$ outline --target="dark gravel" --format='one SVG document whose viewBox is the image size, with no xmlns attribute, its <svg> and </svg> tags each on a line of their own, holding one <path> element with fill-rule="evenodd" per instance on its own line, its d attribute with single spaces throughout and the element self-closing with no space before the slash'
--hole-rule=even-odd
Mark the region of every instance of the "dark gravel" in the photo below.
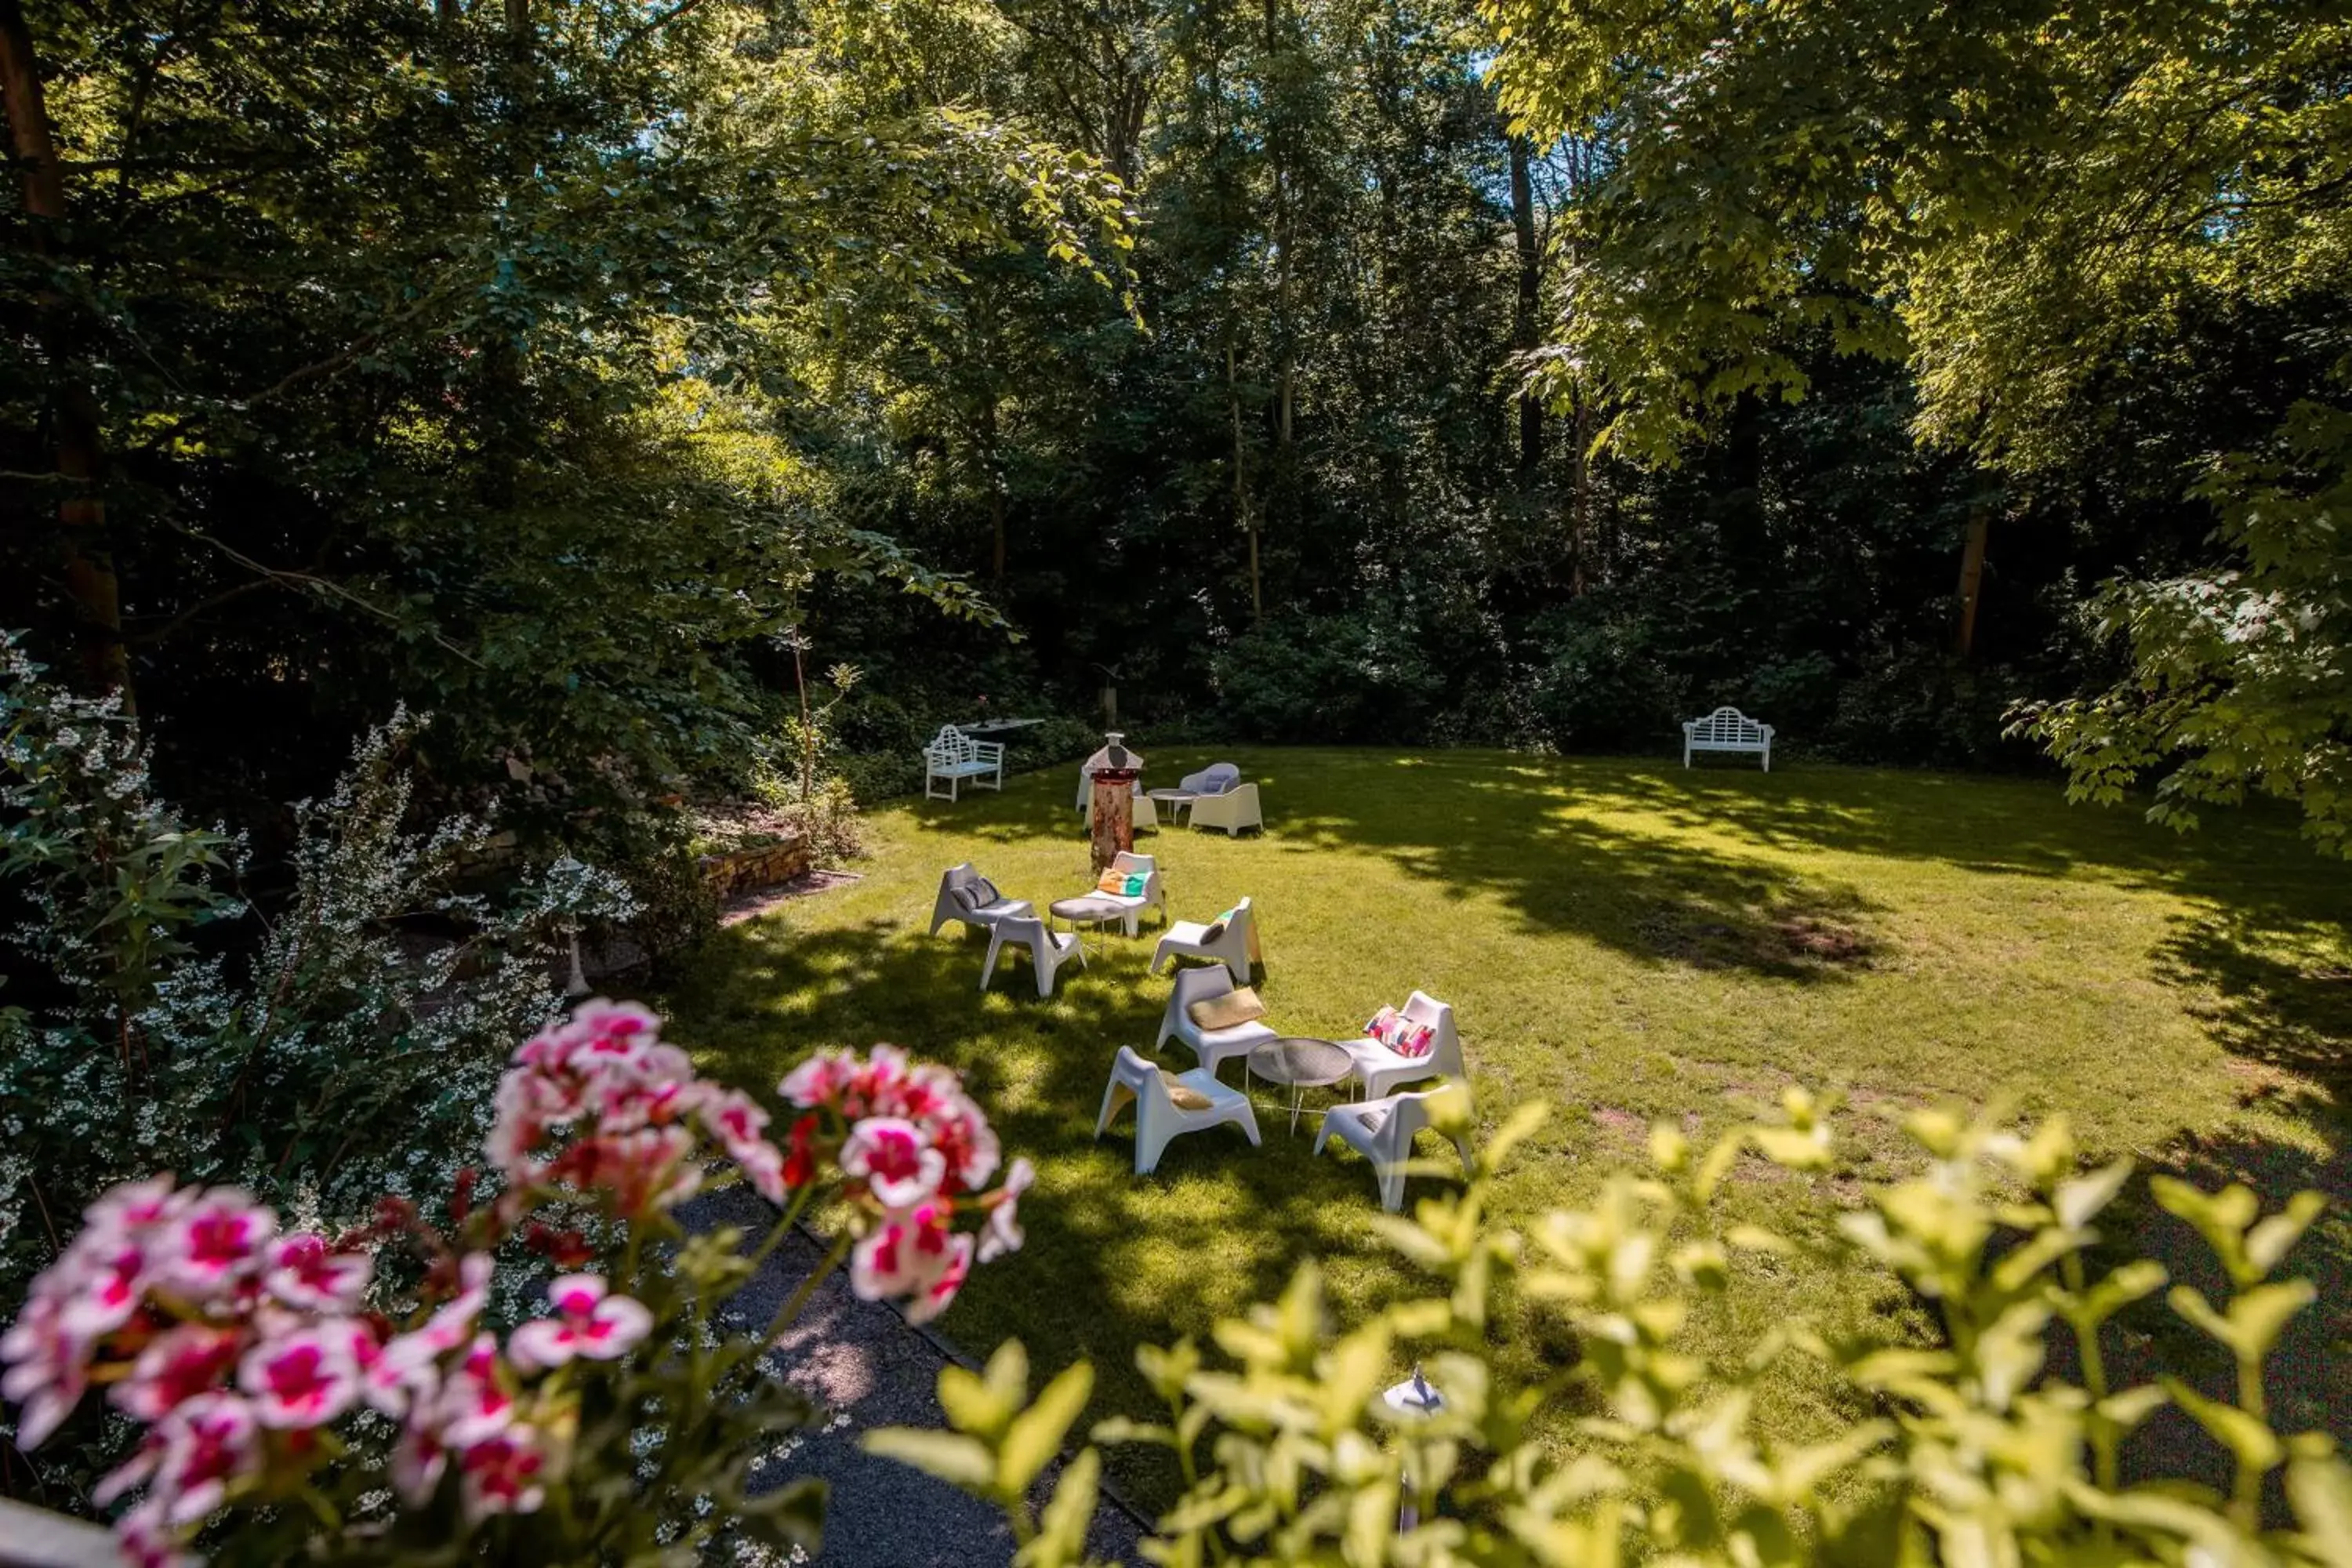
<svg viewBox="0 0 2352 1568">
<path fill-rule="evenodd" d="M 1012 1563 L 1015 1545 L 1002 1515 L 986 1504 L 901 1464 L 866 1455 L 857 1445 L 859 1434 L 872 1427 L 896 1426 L 942 1428 L 947 1425 L 933 1391 L 954 1347 L 908 1323 L 890 1306 L 856 1300 L 843 1270 L 823 1283 L 778 1347 L 791 1381 L 833 1415 L 761 1468 L 769 1485 L 815 1474 L 831 1487 L 819 1568 L 982 1568 Z M 822 1258 L 821 1249 L 803 1234 L 788 1237 L 730 1306 L 747 1322 L 766 1322 Z M 774 1213 L 756 1196 L 738 1187 L 691 1205 L 682 1216 L 698 1227 L 732 1222 L 756 1236 L 774 1222 Z M 1098 1561 L 1138 1563 L 1139 1523 L 1106 1495 L 1098 1506 L 1088 1542 Z M 1060 1477 L 1058 1462 L 1040 1482 L 1039 1506 Z"/>
</svg>

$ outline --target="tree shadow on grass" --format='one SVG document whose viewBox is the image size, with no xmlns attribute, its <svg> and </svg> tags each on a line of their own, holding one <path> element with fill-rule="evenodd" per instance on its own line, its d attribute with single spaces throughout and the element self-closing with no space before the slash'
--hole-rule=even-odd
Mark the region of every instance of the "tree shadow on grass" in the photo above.
<svg viewBox="0 0 2352 1568">
<path fill-rule="evenodd" d="M 989 1114 L 1006 1152 L 1036 1162 L 1040 1184 L 1021 1212 L 1027 1240 L 1019 1258 L 978 1271 L 942 1328 L 982 1354 L 1004 1338 L 1021 1337 L 1039 1354 L 1041 1372 L 1079 1354 L 1092 1358 L 1102 1381 L 1095 1414 L 1159 1415 L 1132 1360 L 1134 1346 L 1207 1334 L 1216 1319 L 1279 1294 L 1300 1258 L 1318 1258 L 1332 1279 L 1335 1300 L 1351 1319 L 1409 1287 L 1414 1272 L 1365 1223 L 1377 1207 L 1370 1168 L 1349 1152 L 1313 1157 L 1311 1119 L 1289 1134 L 1286 1110 L 1262 1084 L 1255 1094 L 1263 1143 L 1254 1151 L 1237 1131 L 1223 1127 L 1175 1139 L 1150 1177 L 1133 1174 L 1134 1112 L 1127 1110 L 1097 1142 L 1093 1133 L 1113 1057 L 1122 1044 L 1150 1054 L 1162 1004 L 1137 983 L 1149 947 L 1105 945 L 1106 958 L 1092 970 L 1065 970 L 1053 997 L 1037 999 L 1024 971 L 982 995 L 976 985 L 984 943 L 975 935 L 927 938 L 879 917 L 841 929 L 802 931 L 777 921 L 751 921 L 719 934 L 682 978 L 680 1035 L 709 1054 L 714 1070 L 764 1095 L 793 1063 L 823 1046 L 865 1048 L 884 1039 L 959 1069 Z M 1172 1474 L 1152 1450 L 1116 1453 L 1113 1471 L 1155 1503 L 1173 1497 Z M 1423 1155 L 1453 1157 L 1434 1134 L 1423 1134 Z M 1193 1064 L 1173 1046 L 1158 1059 L 1178 1069 Z M 1414 1177 L 1412 1193 L 1433 1191 L 1433 1178 Z"/>
</svg>

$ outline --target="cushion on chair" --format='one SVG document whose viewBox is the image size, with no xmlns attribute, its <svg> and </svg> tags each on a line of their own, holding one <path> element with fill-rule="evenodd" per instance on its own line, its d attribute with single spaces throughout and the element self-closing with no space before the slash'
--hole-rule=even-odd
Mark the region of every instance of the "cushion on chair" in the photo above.
<svg viewBox="0 0 2352 1568">
<path fill-rule="evenodd" d="M 1187 1006 L 1187 1013 L 1193 1024 L 1203 1030 L 1217 1031 L 1260 1019 L 1265 1016 L 1266 1008 L 1253 988 L 1242 987 L 1228 993 L 1192 1003 Z"/>
<path fill-rule="evenodd" d="M 1209 1109 L 1213 1103 L 1208 1097 L 1181 1081 L 1177 1076 L 1163 1068 L 1159 1070 L 1159 1076 L 1172 1103 L 1180 1110 L 1197 1110 Z"/>
<path fill-rule="evenodd" d="M 1229 923 L 1237 912 L 1237 906 L 1221 912 L 1215 919 L 1205 927 L 1199 940 L 1203 945 L 1213 942 L 1224 935 Z"/>
<path fill-rule="evenodd" d="M 1391 1006 L 1384 1006 L 1363 1026 L 1362 1035 L 1392 1050 L 1397 1040 L 1406 1027 L 1406 1020 Z"/>
<path fill-rule="evenodd" d="M 1148 885 L 1148 877 L 1142 873 L 1111 869 L 1104 871 L 1097 885 L 1097 890 L 1102 893 L 1130 898 L 1143 896 Z"/>
<path fill-rule="evenodd" d="M 974 908 L 982 908 L 999 901 L 1004 897 L 993 882 L 983 877 L 976 876 L 971 881 L 965 885 L 972 895 Z"/>
<path fill-rule="evenodd" d="M 1401 1057 L 1416 1059 L 1427 1057 L 1433 1048 L 1435 1032 L 1433 1026 L 1411 1024 L 1400 1018 L 1400 1026 L 1394 1037 L 1388 1042 L 1391 1049 Z"/>
</svg>

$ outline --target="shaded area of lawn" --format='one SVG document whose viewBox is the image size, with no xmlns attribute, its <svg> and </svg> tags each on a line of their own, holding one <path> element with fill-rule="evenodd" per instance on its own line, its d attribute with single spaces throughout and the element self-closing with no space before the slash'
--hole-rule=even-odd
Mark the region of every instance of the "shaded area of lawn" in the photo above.
<svg viewBox="0 0 2352 1568">
<path fill-rule="evenodd" d="M 2200 1178 L 2346 1191 L 2342 1048 L 2352 1034 L 2348 879 L 2274 821 L 2226 820 L 2185 841 L 2125 813 L 2070 808 L 2049 784 L 1805 766 L 1773 772 L 1477 752 L 1223 752 L 1263 784 L 1270 831 L 1240 840 L 1170 829 L 1152 837 L 1177 918 L 1204 918 L 1248 893 L 1262 914 L 1271 1022 L 1290 1032 L 1346 1034 L 1417 985 L 1455 1004 L 1484 1117 L 1533 1097 L 1557 1107 L 1502 1190 L 1507 1219 L 1579 1197 L 1662 1116 L 1706 1131 L 1743 1118 L 1792 1080 L 1851 1092 L 1847 1154 L 1819 1194 L 1792 1181 L 1746 1181 L 1731 1201 L 1779 1222 L 1898 1168 L 1895 1118 L 1926 1100 L 2010 1099 L 2027 1111 L 2067 1110 L 2093 1152 L 2126 1152 Z M 1044 1368 L 1088 1353 L 1106 1374 L 1098 1408 L 1140 1412 L 1131 1348 L 1189 1332 L 1276 1290 L 1303 1257 L 1322 1258 L 1343 1311 L 1398 1290 L 1402 1268 L 1370 1237 L 1371 1177 L 1349 1154 L 1315 1160 L 1262 1100 L 1263 1151 L 1223 1131 L 1178 1141 L 1152 1179 L 1132 1178 L 1129 1129 L 1091 1141 L 1108 1065 L 1119 1045 L 1150 1046 L 1168 989 L 1145 974 L 1151 942 L 1111 939 L 1044 1003 L 1020 969 L 979 994 L 980 938 L 925 931 L 940 870 L 965 858 L 1040 906 L 1089 880 L 1066 769 L 960 803 L 898 803 L 876 813 L 865 879 L 725 933 L 670 998 L 677 1037 L 701 1046 L 711 1070 L 764 1089 L 811 1047 L 891 1040 L 962 1068 L 1012 1149 L 1040 1165 L 1024 1254 L 980 1276 L 943 1325 L 969 1346 L 1018 1334 Z M 2283 1357 L 2280 1405 L 2290 1421 L 2352 1432 L 2338 1288 Z M 1761 1280 L 1705 1333 L 1727 1349 L 1790 1310 L 1909 1316 L 1913 1306 L 1882 1281 Z M 2305 1244 L 2299 1265 L 2340 1283 L 2352 1253 L 2340 1210 Z M 1850 1417 L 1822 1391 L 1790 1381 L 1776 1414 L 1794 1431 Z M 2198 1372 L 2197 1352 L 2158 1314 L 2142 1314 L 2137 1352 Z M 2141 1204 L 2127 1217 L 2139 1243 L 2176 1255 L 2179 1238 Z M 1571 1351 L 1528 1333 L 1514 1348 L 1528 1365 Z M 1213 759 L 1153 753 L 1150 784 Z M 2193 1442 L 2158 1431 L 2159 1459 Z"/>
</svg>

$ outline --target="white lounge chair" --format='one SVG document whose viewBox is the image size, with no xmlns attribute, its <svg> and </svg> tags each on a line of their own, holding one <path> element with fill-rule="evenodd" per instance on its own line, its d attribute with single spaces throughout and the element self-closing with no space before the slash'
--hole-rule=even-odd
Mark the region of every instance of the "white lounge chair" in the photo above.
<svg viewBox="0 0 2352 1568">
<path fill-rule="evenodd" d="M 1051 996 L 1060 967 L 1073 960 L 1084 968 L 1085 953 L 1076 934 L 1053 932 L 1034 915 L 1002 917 L 990 926 L 991 939 L 979 987 L 984 993 L 988 988 L 1002 949 L 1009 945 L 1029 948 L 1039 997 Z"/>
<path fill-rule="evenodd" d="M 1142 873 L 1146 879 L 1144 891 L 1138 895 L 1096 893 L 1097 897 L 1122 905 L 1128 910 L 1124 924 L 1125 933 L 1131 938 L 1139 934 L 1141 913 L 1148 907 L 1157 906 L 1163 927 L 1169 923 L 1164 889 L 1153 857 L 1121 850 L 1116 854 L 1108 869 L 1124 873 Z"/>
<path fill-rule="evenodd" d="M 1169 806 L 1171 819 L 1180 819 L 1200 796 L 1225 794 L 1240 783 L 1240 770 L 1234 763 L 1220 763 L 1200 772 L 1182 776 L 1175 787 L 1153 792 L 1154 797 Z"/>
<path fill-rule="evenodd" d="M 1431 1124 L 1426 1103 L 1443 1089 L 1397 1094 L 1382 1099 L 1337 1106 L 1327 1111 L 1313 1150 L 1318 1156 L 1334 1135 L 1372 1162 L 1382 1208 L 1394 1213 L 1402 1208 L 1407 1163 L 1412 1158 L 1414 1134 Z M 1467 1142 L 1458 1134 L 1452 1139 L 1466 1173 L 1473 1163 Z"/>
<path fill-rule="evenodd" d="M 942 876 L 930 926 L 930 934 L 935 935 L 949 921 L 958 921 L 978 929 L 991 929 L 998 919 L 1035 913 L 1030 901 L 1006 898 L 968 861 L 948 869 Z"/>
<path fill-rule="evenodd" d="M 1192 1019 L 1189 1009 L 1193 1004 L 1232 993 L 1237 988 L 1230 973 L 1221 964 L 1180 971 L 1175 976 L 1172 990 L 1154 1048 L 1160 1049 L 1172 1035 L 1192 1049 L 1202 1068 L 1213 1078 L 1225 1059 L 1245 1056 L 1255 1045 L 1278 1037 L 1278 1033 L 1259 1020 L 1214 1030 L 1203 1029 Z"/>
<path fill-rule="evenodd" d="M 1205 1068 L 1178 1076 L 1176 1082 L 1209 1102 L 1204 1108 L 1188 1109 L 1177 1106 L 1158 1068 L 1129 1047 L 1119 1049 L 1105 1095 L 1095 1135 L 1098 1141 L 1120 1110 L 1131 1100 L 1136 1106 L 1135 1174 L 1150 1174 L 1169 1142 L 1178 1135 L 1228 1124 L 1240 1127 L 1254 1147 L 1261 1143 L 1254 1111 L 1245 1094 L 1219 1083 Z"/>
<path fill-rule="evenodd" d="M 1245 827 L 1263 828 L 1258 785 L 1253 782 L 1240 784 L 1224 793 L 1198 796 L 1191 803 L 1189 821 L 1192 827 L 1223 827 L 1231 837 Z"/>
<path fill-rule="evenodd" d="M 1242 899 L 1222 922 L 1175 921 L 1160 941 L 1150 968 L 1156 975 L 1166 960 L 1178 955 L 1222 962 L 1237 984 L 1248 984 L 1253 963 L 1263 963 L 1251 899 Z M 1223 930 L 1212 930 L 1221 922 Z"/>
<path fill-rule="evenodd" d="M 1002 792 L 1004 743 L 972 740 L 952 725 L 944 725 L 924 749 L 926 797 L 956 800 L 964 780 Z M 943 781 L 950 784 L 948 795 L 939 797 L 933 784 Z"/>
<path fill-rule="evenodd" d="M 1466 1081 L 1467 1074 L 1452 1007 L 1415 989 L 1400 1013 L 1412 1025 L 1430 1026 L 1435 1032 L 1430 1051 L 1421 1057 L 1405 1057 L 1367 1035 L 1343 1043 L 1356 1062 L 1352 1076 L 1362 1084 L 1367 1097 L 1382 1096 L 1397 1086 L 1441 1076 Z"/>
</svg>

